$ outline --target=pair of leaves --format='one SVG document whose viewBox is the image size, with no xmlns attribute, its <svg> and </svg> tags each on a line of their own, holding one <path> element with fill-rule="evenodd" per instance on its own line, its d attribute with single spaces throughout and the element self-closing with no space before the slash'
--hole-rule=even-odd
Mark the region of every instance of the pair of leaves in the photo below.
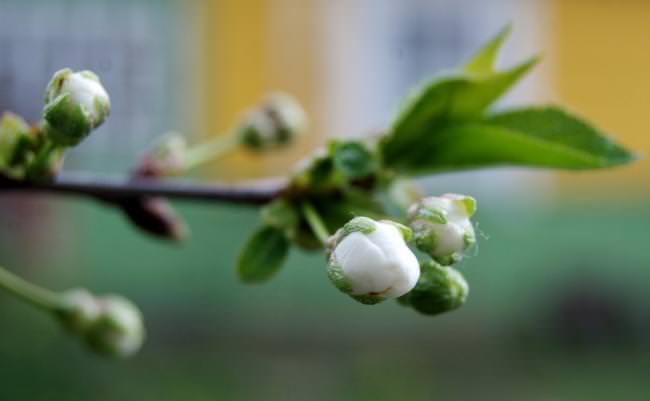
<svg viewBox="0 0 650 401">
<path fill-rule="evenodd" d="M 487 111 L 492 104 L 525 75 L 536 62 L 536 57 L 505 71 L 496 71 L 494 65 L 498 52 L 510 31 L 506 28 L 471 58 L 459 75 L 431 81 L 407 101 L 379 146 L 385 165 L 401 174 L 416 175 L 443 171 L 504 165 L 574 169 L 589 169 L 613 166 L 631 161 L 635 157 L 599 131 L 580 119 L 556 107 L 530 108 L 488 115 Z"/>
</svg>

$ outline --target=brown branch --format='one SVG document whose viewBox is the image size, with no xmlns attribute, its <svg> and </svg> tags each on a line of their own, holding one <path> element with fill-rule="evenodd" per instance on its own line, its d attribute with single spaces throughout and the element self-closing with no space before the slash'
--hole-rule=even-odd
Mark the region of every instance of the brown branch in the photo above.
<svg viewBox="0 0 650 401">
<path fill-rule="evenodd" d="M 180 180 L 170 180 L 121 178 L 121 179 L 91 175 L 73 174 L 61 174 L 54 182 L 38 183 L 19 181 L 4 177 L 0 178 L 0 193 L 8 191 L 35 192 L 42 192 L 91 197 L 110 202 L 116 202 L 130 198 L 161 197 L 190 200 L 211 201 L 216 201 L 239 204 L 259 205 L 267 203 L 280 195 L 286 186 L 286 179 L 278 179 L 255 181 L 235 185 L 217 184 L 201 184 Z"/>
</svg>

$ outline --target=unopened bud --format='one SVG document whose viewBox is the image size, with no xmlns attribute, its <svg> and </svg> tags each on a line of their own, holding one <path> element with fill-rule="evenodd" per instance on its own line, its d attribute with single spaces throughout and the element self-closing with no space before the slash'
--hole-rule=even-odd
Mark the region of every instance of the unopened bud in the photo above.
<svg viewBox="0 0 650 401">
<path fill-rule="evenodd" d="M 9 112 L 5 112 L 0 119 L 0 169 L 4 175 L 14 178 L 23 178 L 28 164 L 34 157 L 34 150 L 36 143 L 35 135 L 31 127 L 19 116 Z"/>
<path fill-rule="evenodd" d="M 167 200 L 163 198 L 153 197 L 134 197 L 118 201 L 121 208 L 132 223 L 145 232 L 161 239 L 176 241 L 182 241 L 188 237 L 189 233 L 189 229 L 182 217 L 177 214 Z"/>
<path fill-rule="evenodd" d="M 83 334 L 98 318 L 100 311 L 99 306 L 94 296 L 88 291 L 84 289 L 73 289 L 62 293 L 63 305 L 58 312 L 58 316 L 62 324 L 70 331 L 77 334 Z"/>
<path fill-rule="evenodd" d="M 462 259 L 463 252 L 475 243 L 475 233 L 470 219 L 476 209 L 476 201 L 472 197 L 454 194 L 446 194 L 439 197 L 427 197 L 412 205 L 409 211 L 409 225 L 413 231 L 415 243 L 419 250 L 428 254 L 435 260 L 444 265 L 450 265 Z"/>
<path fill-rule="evenodd" d="M 450 311 L 456 309 L 465 303 L 469 290 L 467 283 L 461 273 L 449 266 L 443 266 L 433 261 L 429 261 L 422 264 L 420 277 L 414 289 L 404 296 L 399 299 L 402 304 L 409 305 L 421 313 L 429 315 L 434 315 Z"/>
<path fill-rule="evenodd" d="M 85 339 L 92 349 L 102 354 L 120 357 L 127 357 L 137 352 L 141 347 L 145 338 L 145 332 L 142 315 L 137 306 L 125 298 L 115 295 L 110 295 L 97 298 L 99 313 L 96 319 L 85 333 Z"/>
<path fill-rule="evenodd" d="M 144 176 L 154 178 L 165 176 L 179 175 L 185 172 L 186 159 L 187 155 L 187 143 L 183 135 L 176 133 L 168 133 L 155 143 L 153 147 L 146 153 L 136 171 L 137 176 Z"/>
<path fill-rule="evenodd" d="M 328 276 L 338 289 L 360 302 L 367 304 L 374 304 L 389 298 L 395 298 L 405 294 L 415 286 L 420 273 L 419 264 L 415 256 L 406 243 L 411 234 L 411 230 L 404 226 L 390 221 L 375 221 L 366 217 L 356 217 L 343 226 L 331 239 L 328 272 Z"/>
<path fill-rule="evenodd" d="M 90 71 L 74 72 L 67 68 L 58 71 L 54 74 L 46 89 L 43 116 L 44 122 L 43 131 L 55 145 L 67 147 L 76 145 L 94 129 L 102 124 L 110 112 L 110 100 L 108 95 L 97 76 Z"/>
<path fill-rule="evenodd" d="M 255 150 L 262 150 L 285 145 L 293 141 L 295 137 L 304 133 L 307 128 L 307 118 L 303 109 L 297 101 L 288 94 L 280 93 L 273 93 L 258 106 L 247 113 L 238 127 L 239 134 L 244 145 Z"/>
</svg>

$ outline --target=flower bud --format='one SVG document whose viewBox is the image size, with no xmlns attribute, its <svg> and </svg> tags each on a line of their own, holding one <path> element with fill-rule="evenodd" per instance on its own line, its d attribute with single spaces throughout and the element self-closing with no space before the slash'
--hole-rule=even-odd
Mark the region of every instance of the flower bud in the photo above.
<svg viewBox="0 0 650 401">
<path fill-rule="evenodd" d="M 401 303 L 409 305 L 419 312 L 428 315 L 435 315 L 456 309 L 465 303 L 469 290 L 467 283 L 462 275 L 456 270 L 450 267 L 441 265 L 433 261 L 429 261 L 422 264 L 421 269 L 421 274 L 416 286 L 412 291 L 399 299 Z"/>
<path fill-rule="evenodd" d="M 54 144 L 67 147 L 76 145 L 94 129 L 101 125 L 110 112 L 110 100 L 98 77 L 94 73 L 87 71 L 74 72 L 67 68 L 58 71 L 54 74 L 46 89 L 43 116 L 44 121 L 43 130 Z"/>
<path fill-rule="evenodd" d="M 409 208 L 409 225 L 413 231 L 415 243 L 419 250 L 428 254 L 435 260 L 444 265 L 450 265 L 462 259 L 463 252 L 475 243 L 475 233 L 470 218 L 475 213 L 476 207 L 476 201 L 472 197 L 454 194 L 446 194 L 439 197 L 425 197 Z"/>
<path fill-rule="evenodd" d="M 294 140 L 296 136 L 303 134 L 307 128 L 307 117 L 299 103 L 290 95 L 282 93 L 273 93 L 262 104 L 248 112 L 240 123 L 238 132 L 244 145 L 255 150 L 262 150 L 285 145 Z"/>
<path fill-rule="evenodd" d="M 58 312 L 58 317 L 64 326 L 73 333 L 82 334 L 96 321 L 100 313 L 100 308 L 94 296 L 88 291 L 84 289 L 73 289 L 62 293 L 63 305 Z"/>
<path fill-rule="evenodd" d="M 363 304 L 374 304 L 389 298 L 395 298 L 405 294 L 415 286 L 420 273 L 419 264 L 415 256 L 406 243 L 411 234 L 411 230 L 404 226 L 390 221 L 375 221 L 366 217 L 356 217 L 344 225 L 331 239 L 328 270 L 328 276 L 337 288 Z"/>
<path fill-rule="evenodd" d="M 130 301 L 120 296 L 113 295 L 96 298 L 99 308 L 99 313 L 96 319 L 88 328 L 85 334 L 85 339 L 92 349 L 100 353 L 111 356 L 124 357 L 130 356 L 138 351 L 144 342 L 145 334 L 142 315 L 138 308 Z"/>
<path fill-rule="evenodd" d="M 145 177 L 156 178 L 164 176 L 180 175 L 185 172 L 185 168 L 187 153 L 187 143 L 184 136 L 180 134 L 172 132 L 165 135 L 158 141 L 154 145 L 143 157 L 141 162 L 136 171 L 136 175 L 140 177 Z"/>
<path fill-rule="evenodd" d="M 4 175 L 14 178 L 23 178 L 29 163 L 33 160 L 35 154 L 34 150 L 37 144 L 37 139 L 34 130 L 19 116 L 10 112 L 4 112 L 0 118 L 0 169 Z"/>
<path fill-rule="evenodd" d="M 170 204 L 166 199 L 157 197 L 132 197 L 119 200 L 117 203 L 130 221 L 137 227 L 143 231 L 160 239 L 168 240 L 176 242 L 180 242 L 186 239 L 190 235 L 190 231 L 186 223 L 182 217 L 178 215 Z"/>
</svg>

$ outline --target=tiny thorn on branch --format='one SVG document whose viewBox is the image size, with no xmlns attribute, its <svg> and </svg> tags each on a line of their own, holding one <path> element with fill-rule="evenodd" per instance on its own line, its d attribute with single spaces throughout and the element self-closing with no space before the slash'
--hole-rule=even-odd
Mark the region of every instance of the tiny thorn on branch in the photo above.
<svg viewBox="0 0 650 401">
<path fill-rule="evenodd" d="M 267 203 L 280 195 L 286 187 L 287 179 L 274 179 L 250 181 L 240 184 L 199 184 L 180 180 L 168 181 L 157 179 L 104 177 L 90 174 L 61 174 L 53 182 L 30 182 L 19 180 L 15 180 L 5 176 L 0 177 L 0 193 L 11 191 L 34 192 L 44 192 L 93 197 L 109 202 L 117 202 L 124 199 L 138 197 L 162 197 L 191 200 L 216 201 L 238 204 L 258 205 Z"/>
</svg>

